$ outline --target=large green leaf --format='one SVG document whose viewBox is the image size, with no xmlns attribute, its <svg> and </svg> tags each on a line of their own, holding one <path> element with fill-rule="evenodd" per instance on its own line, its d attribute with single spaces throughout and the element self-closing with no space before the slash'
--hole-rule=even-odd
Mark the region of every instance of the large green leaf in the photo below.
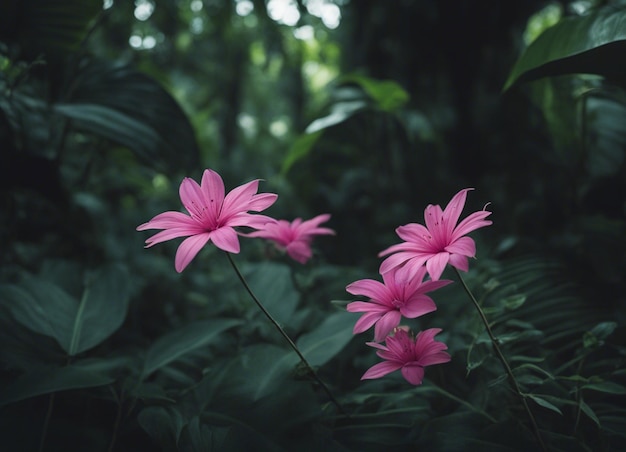
<svg viewBox="0 0 626 452">
<path fill-rule="evenodd" d="M 410 96 L 406 90 L 401 87 L 398 83 L 392 80 L 378 80 L 356 74 L 351 74 L 345 76 L 340 79 L 341 82 L 350 82 L 355 83 L 363 89 L 375 103 L 378 108 L 385 111 L 393 111 L 405 105 L 409 101 Z"/>
<path fill-rule="evenodd" d="M 303 335 L 298 339 L 297 344 L 302 353 L 312 366 L 320 366 L 326 363 L 342 350 L 353 337 L 352 332 L 355 320 L 354 315 L 343 310 L 330 315 L 319 325 L 312 331 Z"/>
<path fill-rule="evenodd" d="M 519 82 L 528 81 L 548 76 L 577 73 L 585 73 L 609 76 L 626 76 L 626 67 L 623 57 L 626 47 L 626 8 L 610 6 L 584 16 L 565 18 L 542 33 L 524 52 L 515 65 L 504 86 L 504 91 Z"/>
<path fill-rule="evenodd" d="M 300 297 L 292 281 L 290 268 L 286 265 L 267 261 L 266 262 L 246 267 L 245 271 L 249 286 L 273 317 L 281 324 L 288 324 L 295 310 Z M 259 310 L 255 308 L 255 313 Z"/>
<path fill-rule="evenodd" d="M 112 383 L 115 379 L 105 375 L 87 370 L 78 366 L 68 366 L 59 368 L 39 369 L 30 372 L 19 377 L 4 387 L 0 393 L 0 406 L 37 396 L 66 390 L 79 389 L 102 386 Z"/>
<path fill-rule="evenodd" d="M 72 120 L 73 125 L 76 129 L 98 135 L 128 148 L 155 167 L 171 170 L 173 168 L 190 168 L 197 164 L 199 152 L 194 131 L 187 117 L 173 97 L 158 83 L 152 78 L 129 67 L 91 60 L 83 64 L 71 84 L 72 88 L 63 101 L 52 106 L 55 112 Z"/>
<path fill-rule="evenodd" d="M 112 265 L 101 269 L 88 278 L 83 296 L 75 313 L 71 336 L 67 351 L 72 356 L 97 346 L 117 330 L 122 324 L 126 316 L 129 299 L 129 275 L 122 267 Z"/>
<path fill-rule="evenodd" d="M 0 300 L 7 305 L 16 320 L 32 331 L 54 338 L 68 355 L 72 356 L 99 345 L 121 326 L 126 314 L 129 297 L 129 281 L 127 272 L 118 266 L 108 266 L 100 269 L 89 276 L 80 302 L 68 294 L 63 289 L 48 281 L 25 274 L 20 285 L 9 285 L 0 287 Z"/>
<path fill-rule="evenodd" d="M 229 328 L 242 323 L 239 319 L 213 319 L 211 320 L 204 320 L 195 322 L 173 331 L 160 338 L 148 349 L 142 375 L 144 379 L 157 370 L 165 366 L 183 356 L 201 347 L 206 346 L 222 332 Z"/>
</svg>

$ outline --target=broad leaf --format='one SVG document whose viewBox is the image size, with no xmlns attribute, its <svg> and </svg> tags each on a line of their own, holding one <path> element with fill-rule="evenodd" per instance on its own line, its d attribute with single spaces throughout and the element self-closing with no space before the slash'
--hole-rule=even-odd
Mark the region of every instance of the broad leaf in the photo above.
<svg viewBox="0 0 626 452">
<path fill-rule="evenodd" d="M 267 261 L 263 263 L 246 267 L 245 271 L 249 285 L 255 294 L 264 306 L 277 321 L 282 324 L 288 324 L 296 308 L 299 298 L 299 294 L 295 288 L 292 281 L 290 268 L 286 265 Z M 262 322 L 268 322 L 264 318 Z M 255 308 L 255 313 L 259 310 Z"/>
<path fill-rule="evenodd" d="M 561 415 L 563 415 L 562 411 L 557 407 L 543 398 L 535 395 L 529 394 L 527 396 L 539 405 L 550 410 L 555 412 Z"/>
<path fill-rule="evenodd" d="M 137 417 L 138 422 L 146 433 L 164 450 L 178 450 L 177 443 L 181 432 L 186 423 L 181 412 L 174 407 L 151 406 L 142 410 Z"/>
<path fill-rule="evenodd" d="M 68 355 L 72 356 L 99 345 L 120 327 L 125 317 L 129 299 L 129 282 L 127 273 L 118 266 L 105 267 L 90 275 L 80 302 L 52 283 L 26 274 L 20 286 L 3 286 L 0 290 L 0 296 L 8 306 L 16 320 L 33 331 L 54 338 Z"/>
<path fill-rule="evenodd" d="M 129 300 L 129 277 L 127 272 L 119 266 L 108 266 L 91 275 L 86 284 L 85 291 L 75 314 L 70 341 L 67 350 L 70 356 L 83 352 L 98 345 L 106 339 L 120 327 L 125 319 Z"/>
<path fill-rule="evenodd" d="M 297 138 L 291 146 L 282 163 L 281 172 L 285 175 L 294 163 L 307 156 L 322 134 L 323 130 L 319 130 L 311 133 L 306 133 Z"/>
<path fill-rule="evenodd" d="M 340 311 L 330 315 L 319 325 L 312 331 L 303 335 L 298 339 L 297 344 L 302 353 L 312 366 L 319 366 L 323 365 L 331 359 L 343 349 L 353 337 L 352 331 L 355 319 L 352 313 Z"/>
<path fill-rule="evenodd" d="M 3 388 L 0 394 L 0 406 L 37 396 L 61 391 L 102 386 L 112 383 L 114 380 L 113 378 L 99 373 L 90 371 L 77 366 L 67 366 L 58 368 L 44 369 L 39 369 L 25 374 L 19 377 Z"/>
<path fill-rule="evenodd" d="M 582 389 L 588 389 L 601 392 L 618 395 L 626 395 L 626 387 L 622 385 L 613 382 L 607 381 L 596 383 L 589 383 L 582 386 Z"/>
<path fill-rule="evenodd" d="M 584 16 L 565 18 L 541 34 L 525 51 L 518 60 L 504 86 L 505 91 L 518 82 L 534 80 L 542 77 L 576 73 L 585 73 L 609 76 L 626 74 L 626 67 L 623 63 L 623 55 L 626 48 L 626 8 L 610 6 Z"/>
<path fill-rule="evenodd" d="M 160 85 L 154 79 L 127 66 L 114 65 L 93 60 L 84 64 L 72 83 L 73 88 L 64 101 L 52 106 L 55 112 L 70 119 L 76 129 L 97 135 L 129 148 L 156 168 L 190 168 L 197 164 L 199 152 L 193 129 L 187 117 L 173 97 Z"/>
<path fill-rule="evenodd" d="M 157 370 L 160 369 L 188 353 L 200 348 L 208 345 L 222 332 L 229 328 L 242 323 L 241 321 L 233 319 L 218 319 L 214 320 L 205 320 L 192 323 L 171 332 L 160 338 L 147 350 L 142 376 L 144 379 Z"/>
<path fill-rule="evenodd" d="M 401 107 L 408 102 L 410 97 L 407 91 L 402 88 L 397 82 L 390 80 L 378 80 L 360 75 L 351 74 L 341 78 L 340 82 L 352 82 L 358 84 L 372 99 L 381 110 L 388 111 L 393 111 Z"/>
</svg>

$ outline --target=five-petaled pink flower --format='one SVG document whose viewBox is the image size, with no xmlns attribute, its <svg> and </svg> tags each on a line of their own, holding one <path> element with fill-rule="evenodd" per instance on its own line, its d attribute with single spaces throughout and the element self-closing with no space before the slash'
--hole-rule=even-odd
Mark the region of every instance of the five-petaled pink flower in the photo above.
<svg viewBox="0 0 626 452">
<path fill-rule="evenodd" d="M 440 332 L 440 328 L 432 328 L 421 332 L 413 339 L 405 329 L 398 328 L 393 336 L 388 336 L 384 345 L 374 342 L 366 343 L 370 346 L 379 349 L 376 354 L 385 361 L 377 364 L 367 370 L 361 379 L 375 379 L 400 369 L 403 376 L 408 382 L 414 385 L 421 385 L 424 375 L 424 367 L 431 365 L 448 362 L 452 359 L 446 351 L 447 347 L 443 342 L 435 341 L 434 336 Z"/>
<path fill-rule="evenodd" d="M 279 220 L 275 222 L 265 224 L 260 230 L 246 234 L 250 237 L 259 237 L 268 239 L 274 242 L 279 249 L 285 250 L 291 258 L 302 264 L 306 263 L 312 256 L 311 243 L 315 235 L 334 235 L 335 233 L 332 229 L 318 226 L 330 219 L 330 214 L 322 214 L 303 222 L 301 218 L 297 218 L 292 222 L 284 220 Z"/>
<path fill-rule="evenodd" d="M 354 295 L 361 295 L 370 298 L 371 302 L 357 301 L 348 304 L 346 308 L 349 312 L 364 312 L 355 325 L 352 333 L 357 334 L 365 331 L 375 324 L 375 341 L 380 342 L 400 323 L 402 316 L 409 318 L 415 318 L 438 309 L 433 300 L 426 293 L 431 292 L 452 282 L 448 280 L 430 281 L 423 282 L 426 272 L 426 267 L 403 266 L 394 268 L 382 275 L 384 283 L 371 279 L 358 280 L 348 285 L 345 290 Z"/>
<path fill-rule="evenodd" d="M 237 233 L 233 227 L 242 226 L 258 229 L 274 219 L 263 215 L 248 213 L 248 211 L 259 212 L 269 208 L 276 200 L 278 195 L 269 193 L 257 194 L 259 180 L 254 180 L 235 188 L 226 195 L 223 180 L 214 170 L 206 169 L 203 174 L 201 185 L 190 178 L 184 178 L 179 189 L 180 198 L 189 215 L 179 212 L 170 211 L 159 214 L 146 223 L 137 227 L 138 231 L 153 229 L 164 229 L 146 240 L 147 247 L 179 237 L 188 237 L 178 247 L 175 259 L 175 269 L 181 273 L 202 248 L 210 241 L 222 250 L 233 253 L 239 253 L 240 247 Z"/>
<path fill-rule="evenodd" d="M 468 257 L 475 257 L 476 248 L 474 240 L 465 235 L 470 232 L 493 223 L 489 220 L 484 219 L 492 213 L 485 210 L 475 212 L 464 219 L 457 225 L 461 213 L 464 207 L 468 190 L 473 190 L 469 188 L 460 191 L 454 196 L 443 211 L 439 205 L 427 205 L 424 215 L 426 226 L 414 223 L 401 226 L 396 229 L 397 235 L 406 242 L 394 245 L 379 253 L 379 257 L 391 255 L 381 263 L 380 273 L 383 274 L 402 264 L 419 267 L 425 263 L 428 272 L 432 280 L 438 280 L 441 276 L 445 267 L 448 263 L 458 269 L 464 271 L 468 271 Z"/>
</svg>

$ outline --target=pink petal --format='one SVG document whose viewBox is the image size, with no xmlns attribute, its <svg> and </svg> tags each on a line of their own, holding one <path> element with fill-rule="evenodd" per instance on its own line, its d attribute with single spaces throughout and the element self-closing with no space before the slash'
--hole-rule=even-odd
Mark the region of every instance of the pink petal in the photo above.
<svg viewBox="0 0 626 452">
<path fill-rule="evenodd" d="M 369 312 L 362 315 L 357 321 L 354 326 L 353 330 L 353 334 L 358 334 L 367 330 L 379 320 L 382 314 L 375 312 Z"/>
<path fill-rule="evenodd" d="M 407 318 L 416 318 L 423 315 L 437 310 L 437 306 L 431 298 L 425 295 L 419 295 L 413 298 L 403 306 L 400 309 L 400 313 Z"/>
<path fill-rule="evenodd" d="M 319 226 L 319 224 L 323 223 L 329 220 L 331 216 L 330 214 L 321 214 L 311 219 L 298 224 L 296 224 L 296 221 L 293 222 L 294 226 L 305 231 L 311 229 L 313 229 Z M 298 220 L 300 219 L 295 219 Z"/>
<path fill-rule="evenodd" d="M 246 210 L 257 212 L 263 211 L 275 203 L 278 197 L 278 194 L 268 193 L 261 193 L 263 194 L 254 195 L 248 205 Z"/>
<path fill-rule="evenodd" d="M 435 243 L 439 243 L 445 238 L 446 232 L 445 227 L 443 223 L 443 213 L 439 205 L 430 205 L 426 207 L 424 215 L 425 219 L 426 227 L 428 231 L 432 237 Z"/>
<path fill-rule="evenodd" d="M 384 345 L 376 342 L 366 342 L 366 346 L 367 345 L 371 347 L 386 351 L 387 349 L 388 348 Z"/>
<path fill-rule="evenodd" d="M 390 302 L 393 296 L 386 286 L 378 281 L 370 279 L 361 279 L 350 284 L 346 287 L 346 291 L 354 295 L 361 295 L 377 301 L 381 303 L 385 303 Z"/>
<path fill-rule="evenodd" d="M 202 218 L 205 206 L 205 201 L 203 193 L 200 186 L 197 182 L 190 178 L 185 177 L 181 183 L 179 191 L 180 198 L 186 210 L 190 213 L 192 217 Z"/>
<path fill-rule="evenodd" d="M 419 360 L 420 365 L 424 366 L 424 367 L 432 365 L 445 363 L 451 361 L 451 357 L 448 353 L 443 351 L 440 351 L 435 353 L 426 355 Z"/>
<path fill-rule="evenodd" d="M 375 336 L 374 340 L 378 342 L 383 341 L 388 334 L 399 324 L 401 319 L 401 315 L 399 311 L 394 310 L 388 312 L 381 317 L 376 323 L 375 328 Z"/>
<path fill-rule="evenodd" d="M 420 224 L 415 223 L 411 223 L 397 228 L 396 232 L 401 239 L 410 242 L 424 246 L 428 249 L 428 245 L 431 234 L 429 230 L 424 226 Z"/>
<path fill-rule="evenodd" d="M 485 211 L 479 211 L 473 213 L 460 222 L 458 226 L 454 230 L 450 241 L 454 241 L 463 236 L 475 230 L 492 224 L 492 221 L 484 219 L 491 214 L 491 212 Z"/>
<path fill-rule="evenodd" d="M 152 229 L 163 229 L 180 228 L 188 226 L 198 226 L 198 223 L 189 216 L 181 212 L 168 211 L 157 215 L 149 221 L 138 226 L 135 230 L 140 231 Z"/>
<path fill-rule="evenodd" d="M 257 192 L 258 188 L 259 180 L 254 180 L 237 187 L 232 190 L 226 195 L 223 203 L 221 217 L 224 218 L 229 218 L 234 215 L 241 212 L 245 212 L 249 210 L 249 206 L 253 195 Z"/>
<path fill-rule="evenodd" d="M 154 235 L 150 237 L 145 241 L 146 245 L 146 248 L 152 247 L 153 245 L 177 238 L 181 237 L 185 237 L 195 235 L 205 232 L 204 230 L 200 230 L 196 228 L 176 228 L 172 229 L 168 229 L 161 231 Z"/>
<path fill-rule="evenodd" d="M 452 254 L 450 255 L 449 264 L 452 266 L 462 271 L 467 272 L 469 268 L 468 262 L 468 258 L 465 256 L 458 254 Z"/>
<path fill-rule="evenodd" d="M 473 190 L 473 188 L 468 188 L 460 191 L 451 199 L 444 210 L 443 214 L 446 226 L 447 232 L 448 237 L 450 237 L 459 219 L 466 202 L 467 192 Z"/>
<path fill-rule="evenodd" d="M 178 247 L 175 258 L 175 267 L 177 272 L 181 273 L 191 261 L 206 244 L 209 241 L 210 233 L 203 233 L 201 234 L 194 235 L 184 240 Z"/>
<path fill-rule="evenodd" d="M 434 341 L 434 337 L 443 330 L 440 328 L 432 328 L 419 332 L 416 338 L 416 346 L 425 345 L 432 343 Z"/>
<path fill-rule="evenodd" d="M 234 215 L 224 221 L 223 225 L 226 226 L 236 227 L 237 226 L 244 226 L 256 229 L 262 229 L 269 223 L 273 223 L 277 220 L 268 216 L 257 214 L 251 214 L 243 212 Z"/>
<path fill-rule="evenodd" d="M 407 262 L 407 265 L 420 266 L 432 255 L 420 254 L 413 252 L 398 252 L 400 253 L 393 254 L 385 259 L 381 264 L 379 271 L 380 274 L 384 274 L 399 266 Z M 412 261 L 409 263 L 406 261 Z"/>
<path fill-rule="evenodd" d="M 386 361 L 377 364 L 368 369 L 365 373 L 361 378 L 361 380 L 368 379 L 373 379 L 380 378 L 388 374 L 401 368 L 402 364 L 395 362 L 390 362 Z"/>
<path fill-rule="evenodd" d="M 290 257 L 300 263 L 304 264 L 310 259 L 312 255 L 312 251 L 310 245 L 303 241 L 298 240 L 290 243 L 286 247 L 287 252 Z"/>
<path fill-rule="evenodd" d="M 476 252 L 476 248 L 474 240 L 469 237 L 465 236 L 458 239 L 445 247 L 445 251 L 446 251 L 452 254 L 459 254 L 470 257 L 474 257 Z"/>
<path fill-rule="evenodd" d="M 426 267 L 429 274 L 431 278 L 431 280 L 435 281 L 439 279 L 448 262 L 449 258 L 449 253 L 445 252 L 441 252 L 436 254 L 426 261 Z"/>
<path fill-rule="evenodd" d="M 401 372 L 403 376 L 410 384 L 417 385 L 421 385 L 424 377 L 424 368 L 416 363 L 407 363 L 401 368 Z"/>
<path fill-rule="evenodd" d="M 454 282 L 451 280 L 438 280 L 434 281 L 430 280 L 431 281 L 426 281 L 422 283 L 422 284 L 419 288 L 419 293 L 427 293 L 432 292 L 448 285 Z M 450 257 L 449 264 L 452 260 L 452 254 Z"/>
<path fill-rule="evenodd" d="M 229 227 L 222 227 L 210 232 L 210 237 L 211 241 L 215 244 L 215 246 L 225 251 L 236 254 L 240 252 L 240 246 L 238 236 L 236 232 L 233 228 Z"/>
<path fill-rule="evenodd" d="M 383 313 L 389 311 L 389 307 L 384 305 L 373 302 L 356 301 L 349 303 L 346 307 L 347 312 L 372 312 Z"/>
<path fill-rule="evenodd" d="M 221 210 L 225 194 L 225 189 L 223 181 L 220 175 L 216 172 L 207 168 L 202 175 L 201 187 L 208 213 L 212 221 L 217 221 Z"/>
</svg>

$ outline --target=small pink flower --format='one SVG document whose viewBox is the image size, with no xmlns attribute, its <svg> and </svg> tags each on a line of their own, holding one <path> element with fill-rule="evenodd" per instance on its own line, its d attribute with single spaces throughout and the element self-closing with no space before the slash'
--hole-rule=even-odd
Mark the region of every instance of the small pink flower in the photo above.
<svg viewBox="0 0 626 452">
<path fill-rule="evenodd" d="M 354 326 L 353 333 L 357 334 L 365 331 L 375 324 L 375 341 L 380 342 L 399 324 L 402 316 L 409 318 L 415 318 L 438 309 L 433 301 L 426 293 L 431 292 L 452 282 L 448 280 L 422 282 L 426 272 L 426 267 L 403 266 L 394 268 L 382 275 L 384 283 L 370 279 L 358 280 L 348 285 L 345 290 L 354 295 L 361 295 L 370 298 L 371 302 L 357 301 L 348 304 L 346 308 L 349 312 L 364 312 Z"/>
<path fill-rule="evenodd" d="M 284 220 L 279 220 L 275 222 L 265 224 L 260 230 L 247 234 L 250 237 L 261 237 L 273 241 L 278 248 L 286 251 L 291 258 L 302 264 L 306 263 L 312 256 L 311 243 L 315 235 L 334 235 L 335 233 L 332 229 L 319 227 L 320 224 L 329 220 L 330 214 L 322 214 L 303 222 L 301 218 L 297 218 L 292 222 Z"/>
<path fill-rule="evenodd" d="M 421 266 L 425 263 L 428 272 L 432 280 L 438 280 L 441 276 L 445 267 L 448 263 L 458 269 L 464 271 L 468 271 L 468 257 L 475 257 L 476 249 L 474 240 L 465 235 L 470 232 L 493 223 L 489 220 L 484 219 L 492 213 L 485 210 L 474 212 L 456 225 L 465 204 L 468 188 L 460 191 L 454 196 L 442 212 L 440 205 L 427 205 L 424 215 L 426 226 L 414 223 L 401 226 L 396 229 L 397 235 L 406 242 L 394 245 L 379 253 L 379 257 L 390 255 L 381 265 L 379 273 L 383 274 L 400 265 Z"/>
<path fill-rule="evenodd" d="M 258 229 L 266 223 L 276 221 L 268 216 L 248 213 L 248 211 L 260 212 L 271 206 L 277 200 L 277 195 L 269 193 L 257 194 L 259 180 L 254 180 L 235 188 L 226 195 L 223 181 L 217 172 L 208 169 L 203 172 L 201 186 L 191 178 L 184 178 L 179 189 L 180 198 L 189 215 L 179 212 L 170 211 L 159 214 L 146 223 L 137 227 L 138 231 L 153 229 L 164 229 L 146 240 L 147 247 L 179 237 L 188 237 L 178 247 L 175 259 L 175 269 L 181 273 L 202 248 L 210 241 L 222 250 L 233 253 L 239 253 L 240 247 L 237 233 L 233 227 L 244 226 Z"/>
<path fill-rule="evenodd" d="M 367 370 L 361 379 L 376 379 L 399 369 L 406 380 L 413 385 L 421 385 L 424 375 L 424 367 L 431 365 L 445 363 L 451 360 L 450 355 L 446 352 L 447 348 L 446 344 L 434 340 L 434 336 L 440 332 L 440 328 L 432 328 L 418 333 L 414 339 L 404 329 L 397 329 L 394 335 L 386 338 L 386 346 L 375 342 L 366 343 L 370 346 L 379 349 L 376 354 L 385 361 L 377 364 Z"/>
</svg>

